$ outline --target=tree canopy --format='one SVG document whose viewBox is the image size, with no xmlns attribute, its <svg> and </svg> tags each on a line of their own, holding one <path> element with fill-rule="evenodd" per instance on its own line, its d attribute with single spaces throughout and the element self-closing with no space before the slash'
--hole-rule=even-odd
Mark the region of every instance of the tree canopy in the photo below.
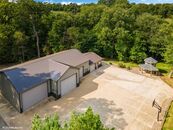
<svg viewBox="0 0 173 130">
<path fill-rule="evenodd" d="M 173 4 L 138 4 L 130 3 L 126 0 L 102 0 L 98 1 L 98 4 L 82 4 L 84 5 L 71 4 L 67 5 L 42 3 L 31 0 L 20 0 L 16 3 L 11 3 L 1 0 L 0 3 L 0 64 L 25 61 L 34 58 L 72 48 L 77 48 L 83 52 L 93 51 L 104 57 L 113 58 L 124 61 L 132 61 L 138 63 L 144 62 L 142 60 L 150 55 L 159 61 L 165 61 L 169 63 L 173 61 L 172 57 L 173 31 Z"/>
</svg>

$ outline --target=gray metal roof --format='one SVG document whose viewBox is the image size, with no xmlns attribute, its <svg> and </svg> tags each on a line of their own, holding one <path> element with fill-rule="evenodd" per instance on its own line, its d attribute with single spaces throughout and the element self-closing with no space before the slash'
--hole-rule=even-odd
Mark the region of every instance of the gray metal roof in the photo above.
<svg viewBox="0 0 173 130">
<path fill-rule="evenodd" d="M 13 66 L 3 69 L 0 70 L 0 72 L 10 69 L 11 69 L 23 66 L 34 63 L 40 61 L 46 60 L 47 59 L 51 59 L 58 62 L 63 63 L 70 66 L 76 67 L 81 64 L 88 61 L 88 58 L 84 57 L 82 53 L 79 50 L 75 49 L 71 49 L 67 50 L 56 53 L 49 55 L 43 57 L 28 61 L 24 63 Z"/>
<path fill-rule="evenodd" d="M 44 61 L 40 61 L 30 64 L 20 67 L 14 68 L 9 70 L 5 70 L 4 73 L 5 73 L 7 77 L 11 82 L 14 86 L 17 92 L 19 92 L 19 93 L 27 90 L 35 86 L 48 80 L 48 79 L 52 79 L 52 74 L 58 74 L 59 77 L 58 78 L 60 77 L 68 70 L 69 66 L 64 65 L 54 61 L 48 60 L 42 60 Z"/>
<path fill-rule="evenodd" d="M 156 64 L 158 61 L 151 57 L 147 58 L 143 61 L 145 61 L 145 63 L 154 64 L 152 63 Z"/>
<path fill-rule="evenodd" d="M 1 70 L 0 71 L 0 72 L 4 72 L 8 78 L 12 83 L 18 92 L 22 92 L 35 86 L 49 79 L 56 80 L 58 80 L 69 68 L 69 66 L 76 67 L 81 64 L 86 62 L 89 61 L 87 57 L 84 57 L 82 53 L 79 50 L 75 49 L 69 49 L 71 50 L 66 50 L 61 52 L 50 55 L 40 58 L 21 64 L 11 67 Z"/>
<path fill-rule="evenodd" d="M 152 65 L 150 64 L 143 64 L 139 65 L 143 70 L 154 71 L 158 71 L 158 69 Z"/>
<path fill-rule="evenodd" d="M 104 59 L 95 53 L 93 52 L 88 52 L 83 54 L 84 56 L 85 57 L 93 63 L 96 63 Z"/>
<path fill-rule="evenodd" d="M 71 49 L 69 50 L 68 50 L 57 53 L 57 55 L 52 56 L 51 59 L 61 63 L 75 67 L 77 67 L 78 65 L 82 65 L 81 64 L 86 62 L 89 61 L 88 58 L 84 57 L 83 55 L 79 50 L 75 49 Z"/>
</svg>

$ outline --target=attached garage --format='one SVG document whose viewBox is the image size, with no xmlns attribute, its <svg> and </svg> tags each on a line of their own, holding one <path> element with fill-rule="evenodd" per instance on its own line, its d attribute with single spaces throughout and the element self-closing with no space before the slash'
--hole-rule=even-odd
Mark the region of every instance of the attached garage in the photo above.
<svg viewBox="0 0 173 130">
<path fill-rule="evenodd" d="M 61 96 L 62 96 L 68 93 L 75 88 L 76 88 L 77 84 L 77 75 L 75 74 L 61 81 Z"/>
<path fill-rule="evenodd" d="M 90 72 L 91 72 L 95 70 L 95 64 L 91 64 L 93 65 L 90 65 Z"/>
<path fill-rule="evenodd" d="M 49 96 L 54 96 L 56 99 L 68 93 L 73 89 L 80 85 L 80 79 L 91 71 L 95 70 L 96 64 L 102 60 L 102 58 L 93 53 L 82 54 L 79 50 L 73 49 L 64 51 L 31 61 L 1 70 L 0 71 L 0 89 L 2 94 L 19 112 L 23 112 L 27 110 Z"/>
<path fill-rule="evenodd" d="M 36 87 L 34 87 L 34 88 L 27 91 L 23 93 L 22 94 L 22 103 L 23 111 L 27 110 L 29 108 L 35 104 L 36 104 L 47 97 L 48 96 L 47 87 L 47 83 L 48 82 L 44 83 Z"/>
</svg>

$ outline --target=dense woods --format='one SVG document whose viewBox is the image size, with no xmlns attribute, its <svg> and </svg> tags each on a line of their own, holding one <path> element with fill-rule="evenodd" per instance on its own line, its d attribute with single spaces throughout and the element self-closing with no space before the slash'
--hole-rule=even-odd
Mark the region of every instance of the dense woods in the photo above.
<svg viewBox="0 0 173 130">
<path fill-rule="evenodd" d="M 67 5 L 42 3 L 37 3 L 32 0 L 19 0 L 18 3 L 11 3 L 1 0 L 0 3 L 0 64 L 25 61 L 34 58 L 71 48 L 79 48 L 82 52 L 93 51 L 104 57 L 113 58 L 124 61 L 132 61 L 138 63 L 142 62 L 144 58 L 151 56 L 160 61 L 165 61 L 169 63 L 173 63 L 173 4 L 159 4 L 153 5 L 128 3 L 128 0 L 101 0 L 96 4 L 86 4 L 82 5 L 72 4 Z"/>
</svg>

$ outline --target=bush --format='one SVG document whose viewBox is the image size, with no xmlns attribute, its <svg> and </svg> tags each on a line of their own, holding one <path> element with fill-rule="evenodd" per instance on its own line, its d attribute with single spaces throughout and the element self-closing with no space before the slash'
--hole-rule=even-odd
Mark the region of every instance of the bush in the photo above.
<svg viewBox="0 0 173 130">
<path fill-rule="evenodd" d="M 126 68 L 126 65 L 122 63 L 118 63 L 118 67 L 122 68 Z"/>
<path fill-rule="evenodd" d="M 110 129 L 105 127 L 103 123 L 102 123 L 99 115 L 94 113 L 91 107 L 90 107 L 83 113 L 79 113 L 73 112 L 69 121 L 69 122 L 61 123 L 65 125 L 63 126 L 61 126 L 60 123 L 59 118 L 56 114 L 53 116 L 48 116 L 43 120 L 37 115 L 35 115 L 32 121 L 32 130 L 114 130 L 114 128 Z"/>
<path fill-rule="evenodd" d="M 128 69 L 126 70 L 131 70 L 131 67 L 129 66 L 125 67 Z"/>
</svg>

